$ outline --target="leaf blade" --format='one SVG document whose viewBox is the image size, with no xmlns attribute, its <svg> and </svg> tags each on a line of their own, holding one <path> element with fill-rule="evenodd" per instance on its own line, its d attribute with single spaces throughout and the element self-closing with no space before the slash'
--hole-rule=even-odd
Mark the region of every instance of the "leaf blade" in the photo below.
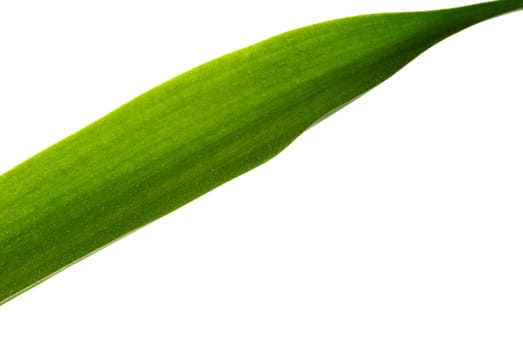
<svg viewBox="0 0 523 350">
<path fill-rule="evenodd" d="M 499 1 L 457 9 L 430 12 L 371 15 L 331 21 L 292 31 L 223 57 L 181 75 L 137 98 L 84 129 L 25 162 L 0 177 L 0 304 L 43 279 L 131 231 L 175 209 L 217 186 L 272 158 L 309 127 L 325 116 L 386 79 L 426 49 L 451 34 L 482 20 L 523 7 L 522 1 Z"/>
</svg>

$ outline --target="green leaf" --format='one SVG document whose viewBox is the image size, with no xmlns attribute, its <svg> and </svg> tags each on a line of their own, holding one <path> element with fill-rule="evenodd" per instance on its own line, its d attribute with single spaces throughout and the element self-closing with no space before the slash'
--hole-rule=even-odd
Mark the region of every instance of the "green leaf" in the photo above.
<svg viewBox="0 0 523 350">
<path fill-rule="evenodd" d="M 388 78 L 432 45 L 465 28 L 492 17 L 523 8 L 523 1 L 503 0 L 454 9 L 425 12 L 381 14 L 345 18 L 318 24 L 291 31 L 222 57 L 189 71 L 149 91 L 0 176 L 0 304 L 6 301 L 64 268 L 128 233 L 170 212 L 227 181 L 265 162 L 280 152 L 305 130 Z"/>
</svg>

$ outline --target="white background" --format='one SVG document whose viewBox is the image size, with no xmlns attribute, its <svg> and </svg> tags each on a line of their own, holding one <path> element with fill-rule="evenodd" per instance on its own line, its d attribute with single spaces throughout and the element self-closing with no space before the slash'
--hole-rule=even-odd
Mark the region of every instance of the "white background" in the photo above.
<svg viewBox="0 0 523 350">
<path fill-rule="evenodd" d="M 523 349 L 523 102 L 523 12 L 482 23 L 439 44 L 382 85 L 306 133 L 274 160 L 227 184 L 81 262 L 0 307 L 0 349 Z M 62 1 L 0 1 L 0 169 L 1 173 L 150 88 L 200 63 L 289 29 L 329 19 L 370 12 L 429 9 L 473 3 L 465 0 L 415 1 L 225 1 Z"/>
</svg>

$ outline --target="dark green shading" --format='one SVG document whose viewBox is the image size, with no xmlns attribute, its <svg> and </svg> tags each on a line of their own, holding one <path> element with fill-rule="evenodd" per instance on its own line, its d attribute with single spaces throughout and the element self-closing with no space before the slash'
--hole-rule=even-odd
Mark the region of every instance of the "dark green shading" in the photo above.
<svg viewBox="0 0 523 350">
<path fill-rule="evenodd" d="M 427 12 L 366 15 L 326 22 L 288 32 L 204 64 L 153 89 L 0 176 L 0 304 L 6 301 L 69 265 L 126 234 L 170 212 L 221 184 L 261 164 L 276 155 L 310 126 L 388 78 L 421 53 L 439 41 L 473 24 L 523 7 L 523 1 L 508 0 L 487 3 L 460 8 Z"/>
</svg>

